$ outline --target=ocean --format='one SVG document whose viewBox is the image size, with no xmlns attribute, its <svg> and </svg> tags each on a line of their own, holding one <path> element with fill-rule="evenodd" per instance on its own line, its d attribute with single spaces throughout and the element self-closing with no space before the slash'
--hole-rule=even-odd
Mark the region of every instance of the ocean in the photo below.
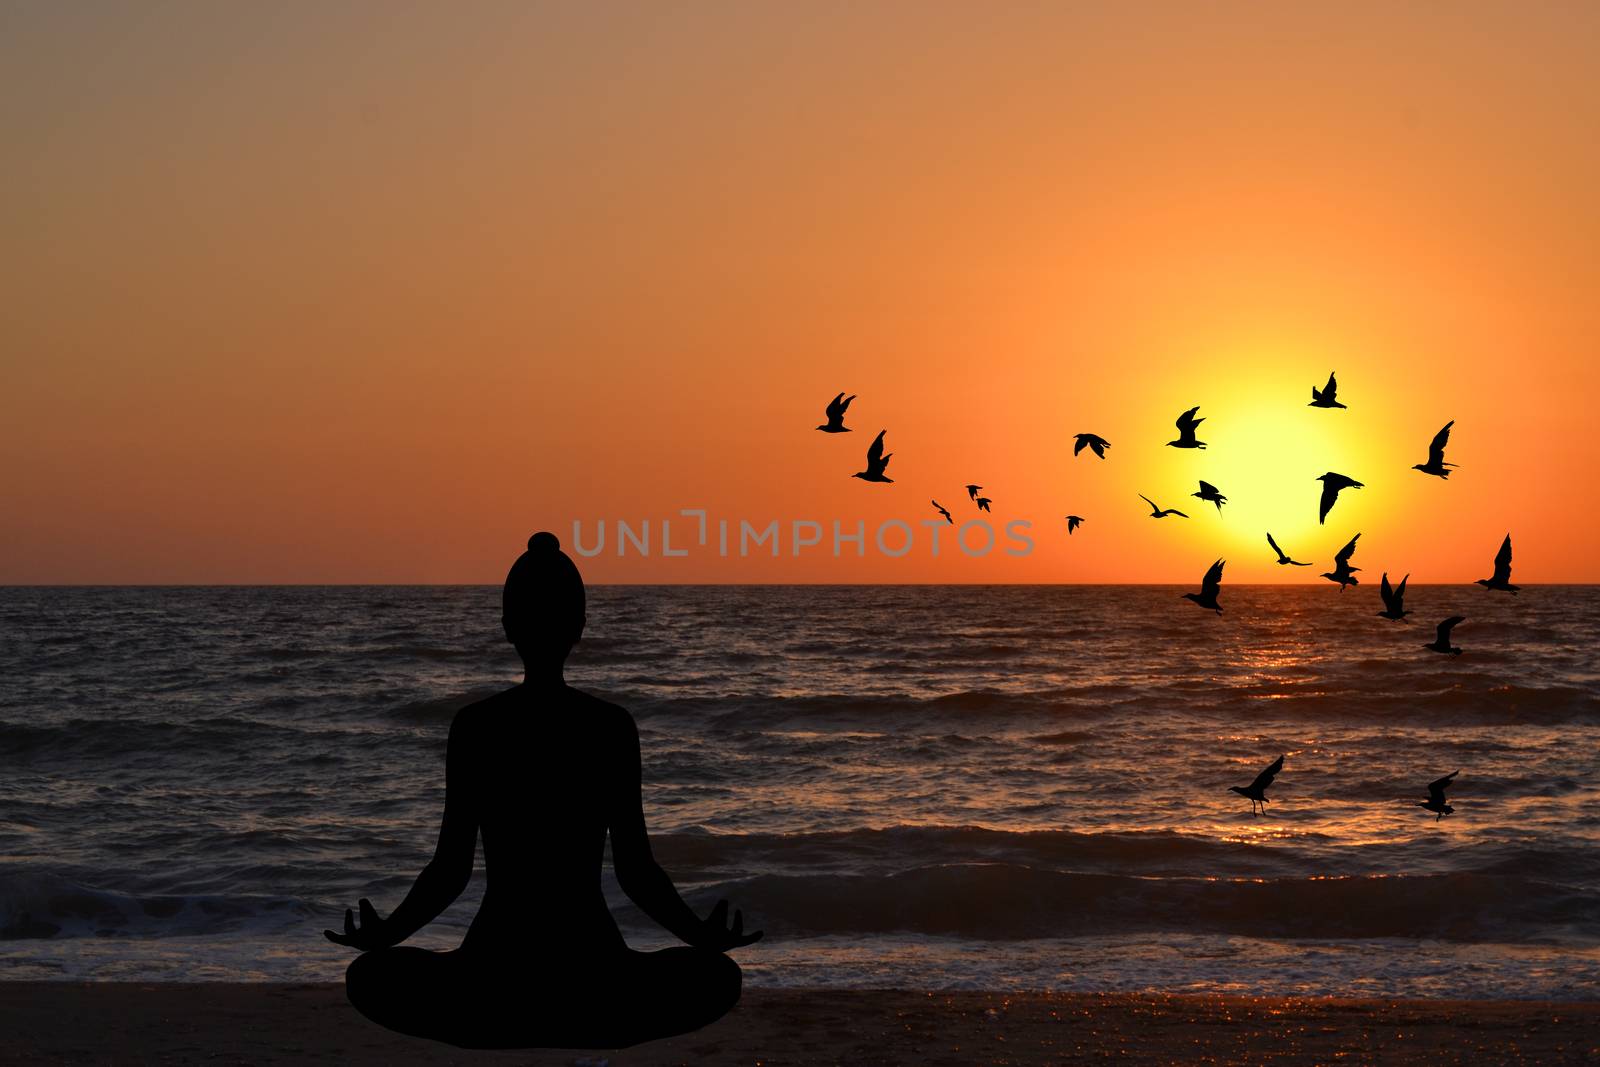
<svg viewBox="0 0 1600 1067">
<path fill-rule="evenodd" d="M 1513 597 L 1468 586 L 1412 586 L 1413 624 L 1384 621 L 1372 588 L 1224 586 L 1220 618 L 1157 586 L 591 587 L 588 633 L 569 663 L 568 683 L 630 708 L 642 730 L 646 813 L 657 857 L 699 909 L 726 895 L 767 938 L 737 953 L 749 986 L 1205 991 L 1304 994 L 1600 999 L 1600 587 L 1533 586 Z M 498 587 L 28 588 L 0 589 L 0 979 L 336 981 L 351 954 L 321 937 L 361 895 L 392 909 L 433 850 L 441 805 L 443 741 L 456 708 L 519 681 L 519 664 L 500 634 Z M 414 944 L 448 948 L 459 941 L 479 899 L 479 881 Z M 1286 759 L 1263 816 L 1232 792 L 1282 753 Z M 607 881 L 623 931 L 638 948 L 668 944 Z M 1459 769 L 1443 821 L 1418 807 L 1429 781 Z M 1458 658 L 1425 651 L 1437 620 L 1459 612 Z"/>
</svg>

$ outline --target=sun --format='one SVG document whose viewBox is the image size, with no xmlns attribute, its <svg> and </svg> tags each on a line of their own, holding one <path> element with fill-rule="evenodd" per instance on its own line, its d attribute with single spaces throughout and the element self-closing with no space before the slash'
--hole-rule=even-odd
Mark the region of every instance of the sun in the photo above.
<svg viewBox="0 0 1600 1067">
<path fill-rule="evenodd" d="M 1373 516 L 1372 495 L 1358 488 L 1341 493 L 1325 524 L 1319 522 L 1320 475 L 1335 471 L 1362 481 L 1375 469 L 1368 414 L 1309 407 L 1309 385 L 1293 394 L 1275 383 L 1201 403 L 1200 415 L 1206 419 L 1197 432 L 1208 448 L 1187 450 L 1163 447 L 1146 455 L 1137 479 L 1156 488 L 1148 494 L 1164 507 L 1178 507 L 1190 515 L 1184 537 L 1204 543 L 1196 558 L 1209 554 L 1230 560 L 1229 576 L 1244 581 L 1278 580 L 1306 581 L 1331 564 L 1331 555 Z M 1314 567 L 1279 568 L 1265 538 L 1269 531 L 1287 554 Z M 1215 486 L 1227 499 L 1221 510 L 1195 497 L 1201 478 Z M 1163 441 L 1177 436 L 1171 427 Z"/>
</svg>

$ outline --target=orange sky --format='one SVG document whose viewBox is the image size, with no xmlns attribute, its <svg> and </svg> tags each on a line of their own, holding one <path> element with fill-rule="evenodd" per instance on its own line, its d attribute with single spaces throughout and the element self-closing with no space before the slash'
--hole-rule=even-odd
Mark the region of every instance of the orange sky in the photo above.
<svg viewBox="0 0 1600 1067">
<path fill-rule="evenodd" d="M 920 541 L 903 559 L 831 555 L 593 559 L 582 564 L 593 581 L 1193 581 L 1220 555 L 1230 581 L 1307 579 L 1352 532 L 1364 533 L 1357 564 L 1444 582 L 1484 577 L 1501 536 L 1513 532 L 1519 581 L 1600 581 L 1588 520 L 1600 489 L 1591 408 L 1600 392 L 1600 81 L 1600 5 L 1157 5 L 372 5 L 32 4 L 0 9 L 0 228 L 0 582 L 497 582 L 532 529 L 662 518 L 692 506 L 732 520 L 909 521 Z M 1030 519 L 1036 548 L 1025 558 L 926 552 L 930 496 L 967 519 L 966 481 L 988 486 L 996 522 Z M 1449 418 L 1458 473 L 1446 484 L 1409 470 Z M 1329 469 L 1366 481 L 1318 528 L 1315 477 Z M 888 428 L 893 487 L 850 479 L 879 428 Z M 1206 453 L 1165 449 L 1179 411 L 1200 403 Z M 838 389 L 858 393 L 847 436 L 812 431 Z M 1309 389 L 1336 368 L 1348 412 L 1308 409 Z M 1088 429 L 1114 442 L 1109 461 L 1070 457 L 1070 434 Z M 1283 576 L 1264 543 L 1264 529 L 1316 568 Z M 1221 517 L 1188 495 L 1202 476 L 1234 498 Z M 1141 492 L 1194 518 L 1147 520 Z M 1069 542 L 1060 518 L 1070 510 L 1090 520 Z"/>
</svg>

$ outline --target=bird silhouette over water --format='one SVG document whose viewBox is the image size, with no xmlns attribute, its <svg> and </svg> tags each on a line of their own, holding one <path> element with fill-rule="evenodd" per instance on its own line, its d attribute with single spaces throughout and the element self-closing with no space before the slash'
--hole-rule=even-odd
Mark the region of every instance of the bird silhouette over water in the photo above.
<svg viewBox="0 0 1600 1067">
<path fill-rule="evenodd" d="M 1171 515 L 1187 518 L 1187 514 L 1175 509 L 1161 509 L 1149 498 L 1142 494 L 1137 495 L 1152 507 L 1151 517 L 1158 519 Z"/>
<path fill-rule="evenodd" d="M 1444 462 L 1443 455 L 1455 420 L 1451 420 L 1434 436 L 1429 447 L 1427 463 L 1413 465 L 1413 469 L 1445 479 L 1449 478 L 1450 468 L 1455 468 L 1456 464 Z"/>
<path fill-rule="evenodd" d="M 1382 577 L 1380 592 L 1385 608 L 1382 612 L 1375 613 L 1382 617 L 1401 622 L 1409 612 L 1402 607 L 1409 574 L 1404 577 L 1397 587 L 1392 588 L 1385 572 Z"/>
<path fill-rule="evenodd" d="M 953 518 L 948 510 L 939 504 L 936 500 L 931 500 L 932 505 L 945 519 L 949 524 L 953 524 Z"/>
<path fill-rule="evenodd" d="M 1190 593 L 1181 594 L 1182 598 L 1190 600 L 1200 607 L 1215 611 L 1219 616 L 1223 612 L 1217 602 L 1217 597 L 1220 591 L 1220 583 L 1225 561 L 1218 558 L 1210 567 L 1203 578 L 1200 594 Z"/>
<path fill-rule="evenodd" d="M 990 505 L 992 502 L 989 497 L 979 496 L 974 499 L 979 510 L 985 512 L 990 512 Z"/>
<path fill-rule="evenodd" d="M 1223 504 L 1227 501 L 1227 497 L 1221 494 L 1217 488 L 1204 480 L 1199 480 L 1200 491 L 1190 495 L 1205 501 L 1215 503 L 1219 515 Z"/>
<path fill-rule="evenodd" d="M 1073 455 L 1077 456 L 1085 447 L 1089 447 L 1098 458 L 1105 459 L 1105 449 L 1110 447 L 1110 442 L 1095 434 L 1089 433 L 1075 434 L 1075 440 Z"/>
<path fill-rule="evenodd" d="M 1085 521 L 1082 517 L 1075 515 L 1068 515 L 1065 517 L 1068 524 L 1068 530 L 1069 536 Z"/>
<path fill-rule="evenodd" d="M 978 493 L 984 488 L 980 485 L 973 484 L 969 484 L 964 487 L 969 494 L 969 498 L 976 500 Z"/>
<path fill-rule="evenodd" d="M 1358 533 L 1335 555 L 1335 570 L 1331 572 L 1324 572 L 1321 576 L 1339 584 L 1342 592 L 1347 585 L 1360 585 L 1359 580 L 1354 577 L 1354 572 L 1362 569 L 1351 566 L 1349 562 L 1356 548 L 1356 544 L 1362 534 Z"/>
<path fill-rule="evenodd" d="M 1346 405 L 1340 403 L 1336 400 L 1337 386 L 1335 374 L 1330 371 L 1330 376 L 1324 388 L 1320 392 L 1316 387 L 1312 387 L 1313 400 L 1307 405 L 1323 408 L 1334 408 L 1345 409 Z"/>
<path fill-rule="evenodd" d="M 1319 523 L 1324 522 L 1327 514 L 1331 511 L 1340 492 L 1348 488 L 1364 488 L 1363 483 L 1334 472 L 1328 472 L 1316 479 L 1323 482 L 1319 506 Z"/>
<path fill-rule="evenodd" d="M 1452 616 L 1439 623 L 1436 632 L 1436 640 L 1431 643 L 1424 643 L 1423 647 L 1442 654 L 1461 655 L 1462 649 L 1450 645 L 1451 632 L 1455 626 L 1464 621 L 1466 617 L 1458 616 Z"/>
<path fill-rule="evenodd" d="M 1508 532 L 1494 560 L 1494 572 L 1490 578 L 1476 580 L 1476 584 L 1480 584 L 1489 590 L 1500 590 L 1516 594 L 1521 587 L 1510 583 L 1512 552 L 1510 537 Z"/>
<path fill-rule="evenodd" d="M 1276 562 L 1280 565 L 1310 566 L 1310 564 L 1296 561 L 1291 558 L 1279 548 L 1272 535 L 1268 532 L 1266 536 L 1269 544 L 1278 557 Z"/>
<path fill-rule="evenodd" d="M 852 474 L 853 477 L 873 482 L 892 483 L 893 479 L 887 477 L 884 472 L 893 454 L 883 454 L 885 430 L 881 430 L 867 451 L 866 460 L 866 470 Z"/>
<path fill-rule="evenodd" d="M 1262 806 L 1260 811 L 1264 814 L 1264 806 L 1267 801 L 1265 791 L 1271 784 L 1276 776 L 1282 769 L 1284 762 L 1284 756 L 1280 755 L 1277 760 L 1259 774 L 1248 787 L 1231 786 L 1229 790 L 1244 796 L 1252 802 L 1251 812 L 1256 814 L 1258 802 Z"/>
<path fill-rule="evenodd" d="M 848 397 L 841 391 L 827 406 L 825 412 L 827 422 L 816 427 L 817 430 L 830 433 L 851 432 L 849 428 L 843 425 L 843 420 L 848 406 L 856 397 L 852 395 Z"/>
<path fill-rule="evenodd" d="M 1419 801 L 1418 804 L 1428 810 L 1436 813 L 1436 824 L 1445 815 L 1452 814 L 1454 809 L 1446 800 L 1445 791 L 1452 783 L 1454 778 L 1459 774 L 1459 770 L 1429 783 L 1428 789 L 1429 797 L 1427 801 Z"/>
<path fill-rule="evenodd" d="M 1198 405 L 1189 409 L 1178 417 L 1175 424 L 1181 433 L 1178 439 L 1167 443 L 1170 447 L 1206 449 L 1206 443 L 1196 440 L 1196 427 L 1206 419 L 1193 417 L 1198 410 Z"/>
</svg>

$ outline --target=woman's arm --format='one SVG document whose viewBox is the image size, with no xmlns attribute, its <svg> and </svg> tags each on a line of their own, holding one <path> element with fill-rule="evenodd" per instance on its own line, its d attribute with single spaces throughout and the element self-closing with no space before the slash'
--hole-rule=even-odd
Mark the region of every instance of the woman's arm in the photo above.
<svg viewBox="0 0 1600 1067">
<path fill-rule="evenodd" d="M 762 936 L 760 930 L 748 935 L 743 932 L 742 913 L 736 911 L 731 930 L 727 926 L 727 901 L 720 901 L 707 919 L 701 920 L 684 902 L 666 872 L 657 864 L 650 847 L 642 809 L 640 745 L 637 728 L 630 715 L 623 711 L 614 744 L 617 772 L 610 778 L 609 822 L 614 870 L 621 888 L 636 905 L 664 928 L 689 945 L 720 951 L 754 942 Z"/>
<path fill-rule="evenodd" d="M 439 837 L 434 857 L 421 871 L 409 893 L 387 919 L 380 918 L 366 899 L 360 900 L 360 925 L 347 909 L 344 934 L 324 931 L 330 940 L 364 950 L 392 946 L 407 939 L 438 916 L 460 895 L 470 881 L 477 844 L 479 814 L 471 785 L 469 729 L 464 711 L 454 718 L 447 741 L 446 760 L 446 798 Z"/>
</svg>

